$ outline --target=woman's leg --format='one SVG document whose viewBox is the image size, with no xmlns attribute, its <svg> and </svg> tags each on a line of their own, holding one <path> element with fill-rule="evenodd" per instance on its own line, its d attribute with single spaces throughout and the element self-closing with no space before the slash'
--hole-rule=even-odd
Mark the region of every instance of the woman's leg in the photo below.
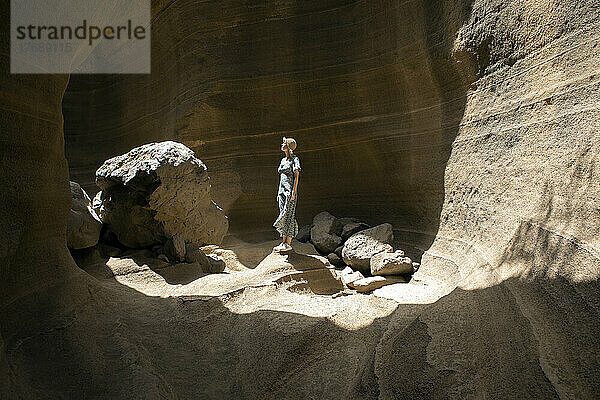
<svg viewBox="0 0 600 400">
<path fill-rule="evenodd" d="M 295 211 L 297 199 L 296 197 L 294 200 L 290 200 L 289 208 L 287 218 L 287 222 L 286 226 L 290 235 L 285 237 L 286 241 L 284 242 L 291 246 L 291 242 L 293 237 L 297 234 L 297 230 L 296 225 L 297 223 L 295 219 Z"/>
</svg>

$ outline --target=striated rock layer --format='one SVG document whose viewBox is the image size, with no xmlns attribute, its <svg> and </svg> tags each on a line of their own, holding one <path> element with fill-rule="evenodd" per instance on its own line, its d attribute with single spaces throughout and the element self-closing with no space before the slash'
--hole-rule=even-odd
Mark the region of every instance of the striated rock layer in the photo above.
<svg viewBox="0 0 600 400">
<path fill-rule="evenodd" d="M 592 399 L 599 393 L 600 271 L 600 182 L 599 175 L 600 15 L 596 2 L 569 0 L 547 1 L 283 1 L 264 4 L 167 0 L 153 2 L 153 73 L 149 76 L 72 77 L 64 102 L 66 151 L 73 179 L 88 190 L 99 162 L 143 143 L 165 138 L 180 141 L 193 149 L 213 173 L 216 203 L 224 206 L 234 232 L 265 230 L 274 221 L 278 145 L 282 135 L 296 137 L 303 167 L 298 215 L 300 225 L 325 208 L 337 216 L 352 215 L 371 223 L 390 222 L 399 230 L 393 236 L 424 251 L 419 271 L 447 294 L 429 304 L 404 303 L 363 329 L 339 326 L 324 318 L 268 309 L 269 302 L 256 294 L 253 311 L 231 312 L 214 299 L 178 306 L 176 300 L 153 298 L 117 286 L 105 287 L 76 267 L 66 248 L 65 232 L 70 203 L 67 166 L 64 158 L 60 101 L 67 84 L 66 76 L 9 76 L 8 57 L 3 57 L 0 92 L 2 137 L 0 221 L 3 227 L 0 258 L 0 387 L 7 398 L 107 396 L 111 398 L 131 397 L 132 388 L 148 397 L 333 398 L 541 398 Z M 2 53 L 8 54 L 8 31 L 2 30 Z M 8 21 L 8 4 L 0 6 L 3 21 Z"/>
</svg>

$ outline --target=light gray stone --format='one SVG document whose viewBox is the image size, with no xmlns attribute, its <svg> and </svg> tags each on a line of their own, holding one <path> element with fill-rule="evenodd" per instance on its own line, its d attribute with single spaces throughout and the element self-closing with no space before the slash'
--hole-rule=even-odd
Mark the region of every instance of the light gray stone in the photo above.
<svg viewBox="0 0 600 400">
<path fill-rule="evenodd" d="M 359 271 L 355 271 L 350 267 L 346 267 L 341 271 L 340 276 L 340 277 L 342 281 L 345 285 L 349 285 L 353 282 L 357 280 L 362 279 L 364 278 L 363 274 Z"/>
<path fill-rule="evenodd" d="M 373 255 L 370 260 L 370 270 L 372 275 L 390 275 L 407 274 L 413 272 L 413 266 L 412 261 L 408 256 L 407 258 L 402 250 L 397 250 L 391 253 L 387 252 L 378 253 Z"/>
<path fill-rule="evenodd" d="M 67 223 L 67 244 L 70 249 L 79 249 L 91 247 L 98 243 L 102 226 L 102 222 L 93 209 L 90 198 L 79 184 L 71 181 L 70 183 L 71 195 L 71 208 Z"/>
</svg>

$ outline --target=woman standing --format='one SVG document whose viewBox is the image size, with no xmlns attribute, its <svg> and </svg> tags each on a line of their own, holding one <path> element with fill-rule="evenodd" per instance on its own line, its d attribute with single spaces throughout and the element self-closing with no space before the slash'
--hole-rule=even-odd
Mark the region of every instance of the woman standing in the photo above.
<svg viewBox="0 0 600 400">
<path fill-rule="evenodd" d="M 296 141 L 292 138 L 283 137 L 281 149 L 285 154 L 280 163 L 278 170 L 280 177 L 279 187 L 277 197 L 279 209 L 279 216 L 273 224 L 282 237 L 282 243 L 272 249 L 276 251 L 286 251 L 292 249 L 291 244 L 292 238 L 297 236 L 298 232 L 298 224 L 295 218 L 295 211 L 297 199 L 297 188 L 299 179 L 300 165 L 299 159 L 293 152 L 297 147 Z"/>
</svg>

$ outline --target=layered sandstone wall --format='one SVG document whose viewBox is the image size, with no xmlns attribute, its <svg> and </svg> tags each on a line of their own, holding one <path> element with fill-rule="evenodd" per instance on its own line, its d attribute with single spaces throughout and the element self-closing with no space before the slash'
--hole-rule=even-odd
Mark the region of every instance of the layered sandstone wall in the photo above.
<svg viewBox="0 0 600 400">
<path fill-rule="evenodd" d="M 415 225 L 435 233 L 444 194 L 444 169 L 464 110 L 466 90 L 475 73 L 471 55 L 458 54 L 462 61 L 459 65 L 452 52 L 456 34 L 469 17 L 470 4 L 458 1 L 438 2 L 287 1 L 252 5 L 232 0 L 217 4 L 185 0 L 178 0 L 159 12 L 156 8 L 153 24 L 152 72 L 150 76 L 73 77 L 65 97 L 65 135 L 72 179 L 82 183 L 87 190 L 94 194 L 93 173 L 103 160 L 140 144 L 160 139 L 174 139 L 192 148 L 208 166 L 216 201 L 230 215 L 232 232 L 269 230 L 277 212 L 275 199 L 278 179 L 276 168 L 282 155 L 279 146 L 282 135 L 296 138 L 303 169 L 298 214 L 301 224 L 308 223 L 314 214 L 326 208 L 339 216 L 354 215 L 375 222 L 386 220 L 398 227 Z"/>
</svg>

